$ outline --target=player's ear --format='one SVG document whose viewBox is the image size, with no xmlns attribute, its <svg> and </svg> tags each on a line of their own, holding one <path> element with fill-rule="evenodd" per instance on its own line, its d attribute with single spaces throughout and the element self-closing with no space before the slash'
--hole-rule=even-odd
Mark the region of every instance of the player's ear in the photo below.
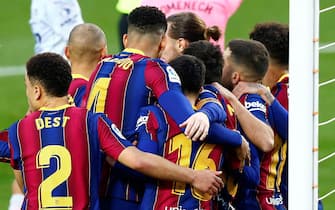
<svg viewBox="0 0 335 210">
<path fill-rule="evenodd" d="M 180 53 L 182 53 L 184 49 L 188 47 L 189 45 L 189 41 L 183 38 L 179 38 L 177 41 L 177 47 Z"/>
<path fill-rule="evenodd" d="M 233 71 L 232 76 L 231 80 L 232 78 L 232 82 L 234 85 L 237 84 L 240 80 L 241 79 L 240 76 L 241 76 L 239 72 L 234 72 Z"/>
<path fill-rule="evenodd" d="M 37 101 L 41 99 L 42 93 L 42 88 L 38 85 L 34 85 L 33 90 L 34 88 L 34 100 Z"/>
<path fill-rule="evenodd" d="M 69 61 L 70 59 L 70 50 L 68 45 L 67 45 L 64 50 L 65 51 L 65 55 Z"/>
<path fill-rule="evenodd" d="M 107 44 L 105 47 L 101 49 L 100 54 L 100 58 L 102 58 L 107 55 L 107 50 L 108 52 Z"/>
<path fill-rule="evenodd" d="M 159 50 L 160 51 L 164 50 L 167 44 L 167 36 L 164 34 L 161 39 L 160 41 Z"/>
<path fill-rule="evenodd" d="M 128 34 L 124 34 L 123 37 L 123 44 L 124 48 L 127 48 L 128 36 Z"/>
</svg>

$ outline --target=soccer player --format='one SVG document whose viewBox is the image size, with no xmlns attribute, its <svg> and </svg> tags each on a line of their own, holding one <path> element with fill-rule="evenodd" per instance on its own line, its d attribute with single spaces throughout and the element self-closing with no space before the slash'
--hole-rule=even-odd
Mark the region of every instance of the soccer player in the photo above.
<svg viewBox="0 0 335 210">
<path fill-rule="evenodd" d="M 159 105 L 152 105 L 141 108 L 140 115 L 137 122 L 138 140 L 138 149 L 160 155 L 166 159 L 185 167 L 203 169 L 207 168 L 215 170 L 221 167 L 223 161 L 222 154 L 223 147 L 220 145 L 210 144 L 206 142 L 196 142 L 186 137 L 178 126 L 171 118 Z M 147 210 L 164 209 L 212 209 L 212 204 L 208 195 L 200 193 L 185 183 L 177 182 L 154 180 L 149 180 L 146 185 L 142 202 L 139 209 Z M 183 92 L 193 106 L 195 106 L 199 94 L 204 83 L 205 70 L 204 63 L 193 56 L 182 55 L 168 63 L 175 69 L 181 80 Z"/>
<path fill-rule="evenodd" d="M 229 90 L 221 92 L 225 94 L 220 95 L 218 91 L 212 87 L 219 87 L 218 84 L 213 86 L 213 82 L 221 83 L 222 77 L 222 71 L 224 63 L 223 55 L 219 47 L 214 45 L 208 41 L 204 40 L 198 40 L 200 41 L 193 42 L 186 48 L 183 50 L 183 54 L 192 55 L 202 60 L 206 67 L 205 84 L 204 88 L 209 91 L 217 94 L 227 114 L 227 118 L 226 123 L 227 127 L 232 129 L 236 129 L 236 117 L 248 137 L 258 148 L 264 152 L 270 151 L 273 147 L 273 132 L 271 128 L 268 124 L 264 123 L 251 114 L 237 99 Z M 197 104 L 202 103 L 201 100 Z"/>
<path fill-rule="evenodd" d="M 274 112 L 269 114 L 269 120 L 275 132 L 275 148 L 270 152 L 265 154 L 265 156 L 262 161 L 261 172 L 261 182 L 258 188 L 258 197 L 261 203 L 262 209 L 275 209 L 284 208 L 285 203 L 287 208 L 287 154 L 288 126 L 288 121 L 280 121 L 272 116 L 277 112 Z M 262 81 L 262 83 L 270 88 L 272 93 L 283 107 L 288 111 L 288 83 L 289 79 L 288 75 L 289 49 L 289 25 L 273 22 L 264 23 L 256 24 L 249 36 L 251 39 L 259 41 L 265 45 L 269 52 L 270 56 L 270 64 L 267 72 Z"/>
<path fill-rule="evenodd" d="M 231 90 L 241 81 L 256 83 L 260 83 L 267 70 L 269 62 L 269 55 L 264 45 L 257 41 L 247 40 L 237 40 L 229 41 L 227 48 L 224 53 L 224 60 L 225 62 L 223 72 L 223 85 Z M 260 164 L 263 154 L 251 141 L 249 143 L 251 154 L 251 162 L 250 166 L 245 166 L 242 174 L 239 178 L 238 186 L 238 190 L 233 202 L 234 206 L 238 209 L 259 210 L 260 208 L 256 195 L 257 193 L 257 187 L 260 181 Z M 252 114 L 265 123 L 267 123 L 266 113 L 267 113 L 265 101 L 258 94 L 244 94 L 239 100 Z M 239 123 L 238 128 L 244 136 L 245 134 L 243 128 Z M 219 85 L 217 89 L 221 92 Z"/>
<path fill-rule="evenodd" d="M 29 22 L 31 27 L 32 32 L 35 38 L 35 54 L 46 52 L 54 52 L 64 56 L 64 50 L 68 40 L 69 34 L 73 27 L 79 24 L 83 23 L 83 20 L 80 7 L 77 0 L 51 0 L 47 1 L 43 0 L 31 0 L 31 14 Z"/>
<path fill-rule="evenodd" d="M 230 17 L 234 14 L 241 4 L 242 0 L 205 0 L 207 1 L 201 0 L 169 0 L 161 1 L 153 0 L 142 0 L 140 4 L 145 5 L 155 6 L 161 9 L 165 13 L 167 17 L 174 14 L 182 12 L 191 12 L 197 15 L 205 21 L 206 25 L 211 26 L 217 26 L 223 35 L 224 35 L 227 23 Z M 225 41 L 222 35 L 215 43 L 220 45 L 221 50 L 224 51 L 224 45 Z"/>
<path fill-rule="evenodd" d="M 109 156 L 131 168 L 153 177 L 184 182 L 192 185 L 203 193 L 215 194 L 222 185 L 221 179 L 217 177 L 219 173 L 208 170 L 196 171 L 191 169 L 178 166 L 158 156 L 142 152 L 129 143 L 113 123 L 104 114 L 94 114 L 83 108 L 78 108 L 68 104 L 67 92 L 71 79 L 71 69 L 68 63 L 61 56 L 54 53 L 44 53 L 32 57 L 27 63 L 25 79 L 26 93 L 30 109 L 32 113 L 12 125 L 9 129 L 9 138 L 11 154 L 11 164 L 19 184 L 25 193 L 25 200 L 21 209 L 43 209 L 47 208 L 54 209 L 99 209 L 98 183 L 100 175 L 101 149 Z"/>
<path fill-rule="evenodd" d="M 69 93 L 73 98 L 76 106 L 80 107 L 82 100 L 86 90 L 86 86 L 90 77 L 90 76 L 95 69 L 102 57 L 106 56 L 107 52 L 107 44 L 105 35 L 101 28 L 94 24 L 90 23 L 84 23 L 78 25 L 74 27 L 70 34 L 69 38 L 68 43 L 65 49 L 65 54 L 71 65 L 72 77 L 73 79 L 70 85 L 69 89 Z"/>
<path fill-rule="evenodd" d="M 161 60 L 157 58 L 165 45 L 165 34 L 167 26 L 165 15 L 161 11 L 154 7 L 138 7 L 131 12 L 128 17 L 128 32 L 124 37 L 125 50 L 116 55 L 107 57 L 102 60 L 90 79 L 85 99 L 87 108 L 95 112 L 104 112 L 120 129 L 127 139 L 132 141 L 136 139 L 135 131 L 137 116 L 141 107 L 151 104 L 156 101 L 162 106 L 179 125 L 183 126 L 188 125 L 185 129 L 185 134 L 192 139 L 204 139 L 208 132 L 209 126 L 209 122 L 213 119 L 210 112 L 203 110 L 195 112 L 181 91 L 180 82 L 179 78 L 174 69 Z M 101 181 L 106 189 L 103 193 L 106 198 L 108 204 L 109 197 L 112 196 L 112 205 L 118 206 L 118 202 L 129 203 L 128 208 L 136 208 L 141 196 L 128 185 L 129 180 L 125 179 L 123 173 L 115 170 L 110 174 L 109 167 L 106 172 L 107 181 Z M 242 143 L 240 135 L 235 133 L 236 141 L 232 140 L 239 145 Z"/>
</svg>

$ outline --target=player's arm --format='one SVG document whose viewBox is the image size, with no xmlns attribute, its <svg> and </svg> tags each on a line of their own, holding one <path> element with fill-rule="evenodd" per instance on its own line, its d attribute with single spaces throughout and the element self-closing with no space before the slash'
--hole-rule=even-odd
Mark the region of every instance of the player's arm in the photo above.
<svg viewBox="0 0 335 210">
<path fill-rule="evenodd" d="M 146 69 L 144 73 L 145 81 L 146 85 L 151 89 L 158 100 L 158 102 L 163 108 L 182 128 L 185 127 L 184 134 L 195 141 L 199 139 L 203 140 L 206 136 L 208 132 L 209 126 L 209 119 L 207 115 L 201 112 L 197 112 L 195 113 L 190 103 L 183 94 L 181 90 L 181 85 L 179 77 L 172 67 L 165 63 L 157 59 L 153 61 L 148 61 L 146 65 Z"/>
<path fill-rule="evenodd" d="M 138 171 L 144 174 L 155 178 L 167 180 L 184 182 L 192 185 L 203 193 L 208 193 L 212 195 L 216 194 L 223 185 L 222 179 L 218 177 L 221 173 L 221 172 L 206 170 L 196 171 L 192 169 L 181 167 L 159 156 L 145 152 L 140 151 L 127 140 L 125 138 L 112 122 L 103 115 L 100 115 L 98 121 L 98 135 L 101 147 L 106 154 L 130 168 Z"/>
<path fill-rule="evenodd" d="M 21 170 L 19 170 L 13 169 L 14 175 L 18 185 L 22 193 L 24 190 L 24 185 L 23 181 L 22 174 Z"/>
<path fill-rule="evenodd" d="M 249 188 L 253 189 L 257 187 L 260 181 L 260 156 L 261 154 L 253 144 L 250 144 L 251 158 L 250 164 L 246 164 L 243 169 L 243 172 L 240 177 L 239 180 L 240 184 L 242 181 L 243 185 L 243 186 L 247 186 Z"/>
<path fill-rule="evenodd" d="M 283 140 L 287 140 L 288 138 L 288 112 L 286 108 L 275 98 L 268 88 L 260 84 L 251 83 L 245 82 L 240 82 L 234 89 L 233 91 L 236 96 L 241 96 L 242 94 L 249 93 L 257 94 L 261 96 L 263 100 L 267 103 L 268 107 L 268 116 L 270 125 L 277 131 L 279 135 Z M 281 99 L 283 98 L 287 98 L 287 95 L 284 96 L 280 95 Z M 282 103 L 286 104 L 287 100 Z"/>
<path fill-rule="evenodd" d="M 0 131 L 0 162 L 5 162 L 9 163 L 10 161 L 10 150 L 8 144 L 8 131 L 6 130 L 2 130 L 4 131 Z"/>
<path fill-rule="evenodd" d="M 224 122 L 227 116 L 225 111 L 221 103 L 218 99 L 217 97 L 218 91 L 211 85 L 205 85 L 199 95 L 198 100 L 196 104 L 196 108 L 200 111 L 204 112 L 209 118 L 210 122 Z"/>
<path fill-rule="evenodd" d="M 212 84 L 219 90 L 220 94 L 229 100 L 234 110 L 238 120 L 243 130 L 252 143 L 256 145 L 259 149 L 265 152 L 272 150 L 274 143 L 274 136 L 273 131 L 270 126 L 265 123 L 261 120 L 256 117 L 246 109 L 232 93 L 221 85 L 217 83 Z"/>
<path fill-rule="evenodd" d="M 205 170 L 195 170 L 179 166 L 159 156 L 149 153 L 143 152 L 139 150 L 136 147 L 132 146 L 125 149 L 124 148 L 117 160 L 131 168 L 149 176 L 160 179 L 174 181 L 178 181 L 190 184 L 201 192 L 206 193 L 213 195 L 217 194 L 223 185 L 221 178 L 217 177 L 222 173 L 217 171 Z"/>
</svg>

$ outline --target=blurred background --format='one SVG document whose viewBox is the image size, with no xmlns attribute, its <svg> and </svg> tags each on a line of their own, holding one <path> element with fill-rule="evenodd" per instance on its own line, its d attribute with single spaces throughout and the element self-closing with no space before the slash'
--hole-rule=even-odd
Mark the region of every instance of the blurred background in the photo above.
<svg viewBox="0 0 335 210">
<path fill-rule="evenodd" d="M 8 127 L 15 121 L 24 116 L 27 109 L 27 103 L 25 98 L 24 79 L 23 75 L 25 62 L 33 55 L 34 41 L 28 21 L 30 16 L 30 5 L 31 1 L 13 0 L 9 1 L 2 1 L 2 5 L 0 8 L 0 97 L 0 129 L 4 129 Z M 284 23 L 289 23 L 289 0 L 244 0 L 241 6 L 228 22 L 225 38 L 226 42 L 234 38 L 247 38 L 254 25 L 259 22 L 270 21 L 276 21 Z M 115 6 L 116 1 L 104 0 L 79 0 L 84 21 L 94 23 L 98 25 L 105 31 L 108 41 L 108 47 L 109 53 L 115 53 L 119 51 L 117 25 L 120 14 L 116 11 Z M 320 98 L 319 102 L 320 114 L 319 120 L 322 122 L 335 117 L 335 109 L 332 108 L 335 101 L 333 93 L 335 90 L 335 83 L 320 88 Z M 320 164 L 319 169 L 319 185 L 320 189 L 319 194 L 323 195 L 335 188 L 335 180 L 333 176 L 335 172 L 335 159 L 330 159 Z M 0 163 L 0 210 L 7 209 L 11 190 L 10 186 L 13 178 L 12 172 L 10 166 L 6 164 Z M 335 78 L 335 47 L 320 52 L 320 82 L 326 81 Z M 335 18 L 335 9 L 320 15 L 320 39 L 321 45 L 335 41 L 335 31 L 333 27 Z M 320 134 L 319 141 L 320 145 L 319 154 L 321 158 L 335 151 L 334 130 L 334 123 L 320 127 L 319 133 Z M 324 200 L 324 209 L 329 210 L 334 209 L 334 204 L 335 194 Z M 323 0 L 319 2 L 321 9 L 335 4 L 335 0 Z M 303 144 L 305 139 L 295 139 Z M 303 175 L 304 172 L 295 172 L 299 175 Z"/>
</svg>

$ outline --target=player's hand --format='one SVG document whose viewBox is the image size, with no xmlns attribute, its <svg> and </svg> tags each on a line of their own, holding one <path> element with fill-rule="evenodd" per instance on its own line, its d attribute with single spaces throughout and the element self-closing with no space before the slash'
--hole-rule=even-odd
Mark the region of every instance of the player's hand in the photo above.
<svg viewBox="0 0 335 210">
<path fill-rule="evenodd" d="M 250 153 L 250 149 L 248 141 L 241 135 L 242 139 L 242 143 L 240 147 L 236 148 L 236 153 L 237 157 L 240 161 L 244 161 L 245 163 L 245 165 L 250 165 L 251 156 Z M 244 170 L 242 169 L 244 168 L 240 168 L 240 171 Z"/>
<path fill-rule="evenodd" d="M 230 91 L 221 85 L 217 82 L 213 82 L 212 85 L 218 90 L 221 95 L 229 101 L 235 100 L 237 99 L 235 95 Z"/>
<path fill-rule="evenodd" d="M 194 141 L 199 140 L 204 140 L 208 134 L 208 132 L 210 124 L 207 115 L 201 112 L 197 112 L 193 114 L 192 114 L 188 119 L 181 124 L 180 123 L 180 127 L 185 127 L 185 132 L 184 132 L 186 136 Z"/>
<path fill-rule="evenodd" d="M 255 94 L 256 94 L 260 95 L 265 102 L 269 105 L 271 105 L 273 102 L 275 98 L 272 94 L 270 90 L 265 86 L 261 84 L 257 83 L 241 82 L 239 82 L 235 87 L 233 91 L 233 93 L 236 97 L 240 98 L 239 97 L 246 93 Z"/>
<path fill-rule="evenodd" d="M 211 196 L 215 196 L 220 191 L 224 184 L 221 178 L 219 177 L 222 173 L 221 171 L 201 170 L 195 170 L 194 173 L 195 175 L 193 180 L 191 184 L 195 188 L 201 193 L 203 194 L 207 194 Z"/>
</svg>

